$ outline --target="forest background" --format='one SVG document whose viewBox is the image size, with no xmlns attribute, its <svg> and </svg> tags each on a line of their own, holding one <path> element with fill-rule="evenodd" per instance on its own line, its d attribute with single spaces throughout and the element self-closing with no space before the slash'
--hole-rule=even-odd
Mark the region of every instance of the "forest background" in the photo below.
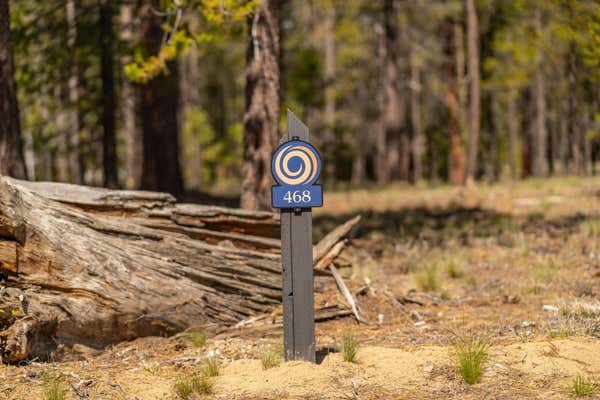
<svg viewBox="0 0 600 400">
<path fill-rule="evenodd" d="M 600 153 L 600 3 L 592 0 L 309 0 L 62 0 L 0 0 L 0 174 L 23 178 L 119 188 L 161 190 L 188 198 L 210 196 L 241 198 L 243 208 L 270 209 L 270 157 L 285 127 L 285 109 L 290 109 L 311 127 L 311 140 L 320 149 L 325 167 L 322 177 L 326 190 L 402 182 L 413 184 L 464 184 L 533 177 L 595 174 Z"/>
</svg>

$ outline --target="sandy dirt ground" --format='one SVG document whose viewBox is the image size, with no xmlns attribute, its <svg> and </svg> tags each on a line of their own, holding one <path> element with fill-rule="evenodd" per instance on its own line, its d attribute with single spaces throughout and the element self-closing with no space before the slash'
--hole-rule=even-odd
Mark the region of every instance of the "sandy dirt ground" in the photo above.
<svg viewBox="0 0 600 400">
<path fill-rule="evenodd" d="M 224 330 L 219 327 L 198 327 L 171 338 L 144 338 L 103 349 L 91 349 L 80 346 L 60 349 L 53 362 L 42 363 L 34 360 L 19 366 L 0 366 L 0 399 L 47 399 L 52 386 L 65 390 L 65 399 L 180 399 L 178 384 L 202 375 L 207 358 L 219 363 L 219 375 L 208 379 L 211 394 L 191 394 L 188 398 L 235 399 L 574 399 L 573 380 L 582 376 L 593 388 L 600 380 L 600 178 L 535 181 L 460 189 L 447 187 L 425 188 L 396 187 L 328 194 L 325 208 L 315 213 L 315 237 L 355 214 L 364 216 L 343 256 L 349 266 L 340 269 L 369 324 L 357 324 L 351 316 L 317 324 L 318 366 L 302 362 L 280 363 L 281 329 L 277 323 L 280 310 L 240 329 Z M 477 338 L 490 345 L 480 381 L 469 385 L 461 377 L 454 342 L 467 338 Z M 316 305 L 345 305 L 345 301 L 332 284 L 317 281 Z M 345 335 L 355 335 L 360 345 L 355 363 L 344 362 L 339 349 Z M 269 353 L 277 365 L 264 370 L 262 363 Z M 600 398 L 599 388 L 589 398 Z"/>
</svg>

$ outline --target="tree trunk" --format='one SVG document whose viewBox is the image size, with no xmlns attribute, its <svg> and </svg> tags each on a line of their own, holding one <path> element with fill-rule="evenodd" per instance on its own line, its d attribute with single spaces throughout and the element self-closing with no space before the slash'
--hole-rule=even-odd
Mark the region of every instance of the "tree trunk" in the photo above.
<svg viewBox="0 0 600 400">
<path fill-rule="evenodd" d="M 280 77 L 279 72 L 279 14 L 282 0 L 261 0 L 253 17 L 249 22 L 249 31 L 247 51 L 246 84 L 246 109 L 244 117 L 244 155 L 242 171 L 242 189 L 241 204 L 242 208 L 254 210 L 271 209 L 270 190 L 272 179 L 270 171 L 271 155 L 278 141 Z"/>
<path fill-rule="evenodd" d="M 179 162 L 179 129 L 178 116 L 179 98 L 178 71 L 175 62 L 168 64 L 169 74 L 161 74 L 147 83 L 140 86 L 140 111 L 143 141 L 143 162 L 141 184 L 142 189 L 165 191 L 175 195 L 183 192 L 183 182 Z M 161 19 L 154 14 L 150 5 L 144 5 L 141 10 L 141 41 L 144 48 L 151 54 L 155 54 L 159 49 L 163 34 L 161 27 Z"/>
<path fill-rule="evenodd" d="M 199 85 L 201 80 L 199 64 L 200 56 L 199 50 L 196 45 L 192 45 L 184 55 L 180 59 L 179 68 L 181 100 L 180 119 L 180 124 L 182 132 L 182 142 L 181 150 L 182 156 L 185 188 L 189 189 L 202 190 L 201 176 L 202 164 L 202 151 L 197 133 L 194 130 L 194 126 L 190 125 L 195 113 L 200 112 L 200 98 Z M 188 22 L 189 30 L 194 32 L 199 29 L 197 19 L 191 16 Z"/>
<path fill-rule="evenodd" d="M 475 0 L 466 0 L 467 22 L 467 38 L 468 60 L 469 86 L 470 91 L 469 102 L 468 127 L 468 148 L 467 165 L 465 177 L 465 182 L 468 183 L 474 179 L 476 174 L 479 136 L 480 126 L 480 110 L 481 106 L 480 93 L 480 80 L 479 43 L 478 19 Z"/>
<path fill-rule="evenodd" d="M 116 124 L 115 113 L 116 105 L 113 64 L 114 60 L 113 53 L 113 43 L 114 39 L 113 28 L 113 8 L 109 0 L 103 0 L 100 5 L 99 31 L 100 35 L 101 69 L 102 87 L 102 115 L 103 137 L 103 158 L 104 186 L 110 188 L 118 188 L 117 164 L 116 147 Z"/>
<path fill-rule="evenodd" d="M 454 26 L 455 22 L 451 20 L 446 20 L 444 24 L 445 47 L 446 63 L 444 67 L 445 73 L 445 81 L 446 91 L 445 98 L 448 111 L 449 146 L 450 152 L 448 159 L 448 174 L 450 182 L 454 184 L 459 184 L 463 182 L 465 174 L 465 158 L 462 135 L 460 106 L 457 96 L 457 73 L 456 66 L 454 60 L 456 60 L 455 51 L 457 45 Z"/>
<path fill-rule="evenodd" d="M 568 121 L 568 130 L 570 142 L 572 163 L 570 173 L 577 175 L 581 175 L 583 171 L 582 137 L 580 124 L 577 119 L 581 116 L 578 101 L 578 89 L 576 45 L 571 41 L 568 52 L 567 59 L 568 94 L 567 93 L 568 111 L 567 117 Z"/>
<path fill-rule="evenodd" d="M 95 348 L 141 336 L 173 334 L 190 326 L 211 323 L 228 326 L 257 313 L 270 312 L 281 303 L 281 267 L 278 214 L 194 205 L 175 204 L 172 196 L 163 193 L 114 191 L 64 184 L 23 182 L 0 176 L 0 271 L 4 276 L 4 291 L 0 301 L 0 349 L 5 362 L 16 362 L 33 357 L 47 358 L 55 345 L 81 343 Z M 340 241 L 359 220 L 354 219 L 333 231 L 314 247 L 313 257 L 315 265 L 330 264 L 339 252 Z"/>
<path fill-rule="evenodd" d="M 517 111 L 517 89 L 509 89 L 508 98 L 507 122 L 509 133 L 509 162 L 511 175 L 512 179 L 517 179 L 520 175 L 520 165 L 519 156 L 520 152 L 519 129 L 519 121 Z"/>
<path fill-rule="evenodd" d="M 14 77 L 14 67 L 10 27 L 9 0 L 1 0 L 0 3 L 0 174 L 26 179 L 27 175 L 23 153 L 16 84 Z"/>
<path fill-rule="evenodd" d="M 80 144 L 80 129 L 79 102 L 80 89 L 79 78 L 78 62 L 76 58 L 77 40 L 78 32 L 77 33 L 76 9 L 75 0 L 66 0 L 65 10 L 67 25 L 67 46 L 69 54 L 68 59 L 68 70 L 67 91 L 68 103 L 67 120 L 68 142 L 68 153 L 67 157 L 69 169 L 69 181 L 73 183 L 82 184 L 84 179 L 84 166 L 83 157 Z"/>
<path fill-rule="evenodd" d="M 378 160 L 384 165 L 379 168 L 378 184 L 388 184 L 397 171 L 399 179 L 408 180 L 406 161 L 403 156 L 404 152 L 404 147 L 408 145 L 402 125 L 405 117 L 404 100 L 400 93 L 398 72 L 399 34 L 397 5 L 396 0 L 383 0 L 383 61 L 382 91 L 384 96 L 383 100 L 382 121 L 382 140 L 378 141 Z"/>
<path fill-rule="evenodd" d="M 538 44 L 537 55 L 537 68 L 535 76 L 535 98 L 536 110 L 535 135 L 533 139 L 533 151 L 532 172 L 535 177 L 544 177 L 548 174 L 547 151 L 547 138 L 548 136 L 546 124 L 546 89 L 543 65 L 544 63 L 542 51 Z M 542 18 L 541 11 L 538 7 L 535 12 L 535 23 L 538 36 L 541 36 L 542 30 Z"/>
<path fill-rule="evenodd" d="M 324 26 L 324 67 L 325 89 L 324 121 L 325 127 L 324 133 L 325 147 L 328 157 L 328 161 L 325 165 L 325 177 L 327 184 L 331 187 L 335 184 L 336 178 L 336 157 L 335 157 L 337 146 L 335 134 L 335 87 L 334 89 L 336 57 L 335 46 L 335 26 L 336 14 L 334 4 L 328 1 L 323 22 Z"/>
<path fill-rule="evenodd" d="M 412 132 L 412 144 L 413 176 L 413 181 L 417 182 L 421 181 L 423 177 L 422 166 L 422 159 L 424 152 L 424 148 L 425 142 L 422 130 L 421 103 L 420 95 L 421 91 L 420 70 L 419 60 L 418 62 L 415 46 L 411 46 L 410 58 L 411 78 L 411 100 L 410 104 Z"/>
<path fill-rule="evenodd" d="M 141 175 L 141 167 L 143 158 L 142 137 L 136 123 L 136 114 L 137 102 L 135 89 L 131 82 L 125 77 L 123 80 L 121 88 L 121 106 L 123 122 L 124 139 L 126 150 L 126 172 L 125 187 L 128 189 L 136 189 L 140 187 Z M 124 4 L 120 6 L 120 25 L 121 39 L 129 48 L 132 47 L 133 35 L 133 5 L 129 4 Z M 131 62 L 132 58 L 130 52 L 126 52 L 121 58 L 121 68 Z"/>
</svg>

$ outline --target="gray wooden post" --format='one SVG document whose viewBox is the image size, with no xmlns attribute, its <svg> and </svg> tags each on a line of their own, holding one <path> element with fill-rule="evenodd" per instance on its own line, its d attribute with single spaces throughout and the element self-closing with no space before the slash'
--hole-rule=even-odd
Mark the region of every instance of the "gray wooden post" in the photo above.
<svg viewBox="0 0 600 400">
<path fill-rule="evenodd" d="M 284 336 L 285 361 L 302 359 L 315 363 L 314 293 L 313 280 L 312 245 L 312 213 L 310 208 L 300 208 L 298 209 L 281 209 L 282 270 Z M 281 142 L 293 140 L 293 138 L 309 141 L 309 129 L 288 109 L 287 118 L 288 123 L 286 135 L 282 138 Z"/>
</svg>

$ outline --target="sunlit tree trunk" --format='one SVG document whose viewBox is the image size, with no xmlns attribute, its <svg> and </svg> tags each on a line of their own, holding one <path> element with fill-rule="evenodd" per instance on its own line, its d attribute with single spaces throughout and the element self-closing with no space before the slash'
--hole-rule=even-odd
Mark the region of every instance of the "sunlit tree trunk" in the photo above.
<svg viewBox="0 0 600 400">
<path fill-rule="evenodd" d="M 121 107 L 125 147 L 125 159 L 126 172 L 125 187 L 128 189 L 135 189 L 140 188 L 142 158 L 142 142 L 141 133 L 136 123 L 136 112 L 137 102 L 135 88 L 129 80 L 124 78 L 120 89 L 121 99 Z M 120 7 L 120 31 L 121 39 L 127 46 L 131 46 L 133 39 L 133 4 L 124 3 Z M 125 52 L 121 58 L 121 68 L 131 62 L 132 58 L 129 52 Z"/>
<path fill-rule="evenodd" d="M 178 118 L 179 96 L 178 73 L 177 66 L 173 63 L 168 63 L 169 75 L 161 74 L 147 83 L 140 86 L 140 114 L 143 139 L 143 157 L 141 185 L 143 189 L 162 191 L 177 195 L 183 191 L 183 182 L 179 162 L 179 123 Z M 160 17 L 154 13 L 149 5 L 143 5 L 141 11 L 141 41 L 144 48 L 151 54 L 156 54 L 159 48 L 163 34 Z"/>
<path fill-rule="evenodd" d="M 10 29 L 10 19 L 9 4 L 8 0 L 0 0 L 0 175 L 7 175 L 23 179 L 27 179 L 27 173 L 23 153 L 16 84 L 14 77 L 14 66 L 12 48 L 12 39 Z"/>
<path fill-rule="evenodd" d="M 546 158 L 547 148 L 547 138 L 548 136 L 546 124 L 546 86 L 543 65 L 543 57 L 541 48 L 541 44 L 538 44 L 537 55 L 537 69 L 535 74 L 534 91 L 535 107 L 536 111 L 535 116 L 535 127 L 533 141 L 533 149 L 532 172 L 535 177 L 543 177 L 547 175 L 548 169 L 547 156 Z M 542 18 L 541 11 L 538 7 L 535 12 L 535 25 L 538 36 L 541 36 L 542 28 Z"/>
<path fill-rule="evenodd" d="M 411 115 L 412 137 L 412 143 L 411 147 L 412 151 L 413 171 L 413 181 L 417 182 L 421 181 L 423 177 L 422 166 L 422 159 L 424 152 L 425 141 L 422 129 L 421 105 L 420 92 L 421 94 L 420 66 L 418 61 L 415 47 L 411 45 L 410 58 L 411 80 L 411 98 L 410 107 Z"/>
<path fill-rule="evenodd" d="M 459 99 L 457 97 L 457 72 L 455 63 L 456 57 L 455 52 L 457 47 L 454 25 L 456 23 L 451 20 L 446 20 L 444 24 L 445 48 L 446 62 L 444 67 L 445 81 L 445 99 L 448 112 L 449 145 L 448 170 L 448 176 L 451 183 L 455 184 L 459 184 L 463 182 L 465 174 L 465 158 L 463 141 L 462 136 L 461 119 Z"/>
<path fill-rule="evenodd" d="M 271 154 L 275 147 L 278 139 L 280 79 L 279 72 L 279 16 L 282 0 L 261 0 L 255 14 L 249 22 L 247 56 L 246 79 L 246 109 L 244 117 L 244 149 L 242 175 L 242 187 L 241 204 L 242 208 L 255 210 L 262 209 L 270 209 L 270 188 L 272 181 L 270 170 Z"/>
<path fill-rule="evenodd" d="M 478 19 L 475 0 L 466 0 L 467 24 L 468 73 L 469 75 L 469 102 L 468 125 L 468 140 L 467 167 L 465 177 L 465 182 L 468 183 L 475 178 L 477 166 L 478 144 L 479 140 L 481 104 L 480 95 L 480 74 L 479 70 L 480 66 L 479 57 L 479 40 Z"/>
</svg>

